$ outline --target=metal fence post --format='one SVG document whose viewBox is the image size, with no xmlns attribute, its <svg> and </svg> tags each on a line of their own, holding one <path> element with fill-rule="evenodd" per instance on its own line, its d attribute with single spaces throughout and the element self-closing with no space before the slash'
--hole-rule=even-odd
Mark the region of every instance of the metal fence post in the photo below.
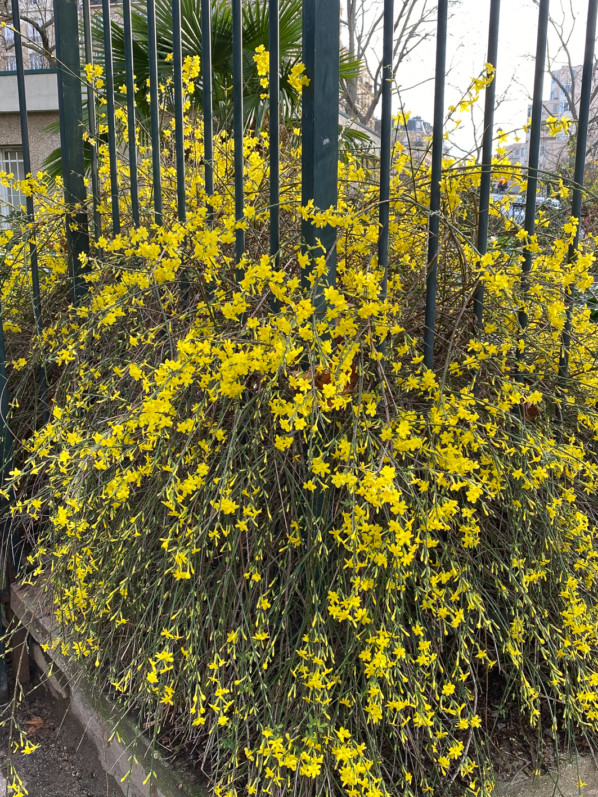
<svg viewBox="0 0 598 797">
<path fill-rule="evenodd" d="M 54 11 L 56 42 L 56 56 L 58 72 L 58 89 L 61 147 L 65 200 L 68 207 L 66 226 L 69 266 L 72 282 L 72 294 L 74 303 L 78 303 L 86 291 L 86 286 L 80 256 L 89 252 L 88 222 L 85 209 L 86 191 L 84 182 L 85 162 L 84 155 L 81 69 L 79 47 L 78 0 L 54 0 Z"/>
<path fill-rule="evenodd" d="M 6 360 L 2 316 L 2 311 L 0 307 L 0 476 L 1 486 L 4 491 L 6 482 L 13 467 L 13 439 L 9 424 L 9 400 L 7 383 Z M 10 510 L 11 501 L 7 495 L 0 495 L 0 562 L 2 566 L 4 576 L 7 577 L 8 570 L 7 563 L 10 554 L 12 543 L 12 520 Z M 0 700 L 6 700 L 8 693 L 8 686 L 5 659 L 5 648 L 3 640 L 5 629 L 0 615 Z"/>
<path fill-rule="evenodd" d="M 19 4 L 18 0 L 12 0 L 13 26 L 15 30 L 15 38 L 14 42 L 17 72 L 17 85 L 23 159 L 23 168 L 26 179 L 31 175 L 31 164 L 27 104 L 27 97 L 23 58 L 23 48 Z M 35 235 L 31 229 L 35 217 L 33 196 L 29 195 L 25 198 L 27 223 L 30 227 L 28 234 L 28 238 L 30 257 L 34 315 L 37 335 L 41 335 L 43 328 L 38 260 L 38 249 Z M 45 423 L 48 417 L 47 396 L 47 381 L 45 367 L 40 364 L 39 371 L 39 395 Z"/>
<path fill-rule="evenodd" d="M 270 210 L 270 255 L 273 259 L 274 267 L 278 270 L 280 266 L 280 27 L 279 23 L 280 9 L 280 0 L 269 0 L 269 102 L 269 156 L 270 178 L 269 192 Z M 271 310 L 276 313 L 279 309 L 279 300 L 272 293 L 271 302 Z"/>
<path fill-rule="evenodd" d="M 132 21 L 131 0 L 123 0 L 124 49 L 127 108 L 128 146 L 131 208 L 133 223 L 137 228 L 140 224 L 140 215 L 138 181 L 136 114 L 135 97 Z"/>
<path fill-rule="evenodd" d="M 232 0 L 233 72 L 233 125 L 234 147 L 234 184 L 235 216 L 236 222 L 243 222 L 245 217 L 244 204 L 244 119 L 243 96 L 243 21 L 242 0 Z M 237 282 L 243 281 L 244 273 L 239 267 L 245 252 L 245 229 L 240 225 L 235 232 L 235 262 L 237 266 L 236 273 Z"/>
<path fill-rule="evenodd" d="M 303 0 L 303 59 L 310 84 L 303 88 L 302 129 L 302 202 L 304 206 L 312 199 L 316 208 L 324 210 L 337 205 L 338 191 L 339 62 L 339 45 L 340 5 L 339 0 Z M 314 247 L 318 237 L 326 250 L 327 266 L 326 284 L 334 285 L 336 277 L 336 230 L 330 226 L 316 230 L 310 221 L 303 221 L 302 234 L 307 249 Z M 315 298 L 316 307 L 319 313 L 324 305 L 323 290 L 317 290 Z M 305 268 L 302 277 L 303 288 L 309 289 L 310 268 Z"/>
<path fill-rule="evenodd" d="M 392 148 L 391 140 L 392 128 L 392 82 L 394 77 L 393 66 L 394 0 L 384 0 L 383 36 L 382 99 L 381 138 L 380 156 L 379 215 L 380 231 L 378 241 L 378 267 L 383 270 L 381 298 L 386 298 L 387 292 L 389 245 L 390 192 Z"/>
<path fill-rule="evenodd" d="M 7 381 L 6 360 L 2 313 L 2 308 L 0 308 L 0 485 L 3 489 L 6 481 L 13 466 L 13 441 L 9 423 L 9 415 L 10 407 Z M 4 510 L 8 504 L 8 500 L 3 496 L 0 495 L 0 507 Z"/>
<path fill-rule="evenodd" d="M 571 211 L 571 215 L 577 222 L 575 234 L 568 248 L 566 263 L 569 265 L 576 260 L 580 236 L 580 225 L 582 213 L 583 187 L 585 175 L 589 121 L 592 108 L 592 90 L 594 66 L 594 55 L 598 10 L 598 0 L 589 0 L 587 17 L 585 46 L 577 130 L 574 175 L 574 184 Z M 557 420 L 562 421 L 562 401 L 569 369 L 573 308 L 573 293 L 570 286 L 566 293 L 566 320 L 562 335 L 558 370 L 559 380 L 559 400 L 557 404 Z"/>
<path fill-rule="evenodd" d="M 121 229 L 120 218 L 118 174 L 116 125 L 115 112 L 114 81 L 111 14 L 110 4 L 109 0 L 102 0 L 102 20 L 104 59 L 105 91 L 106 108 L 105 112 L 108 131 L 108 141 L 111 205 L 112 219 L 112 232 L 113 236 L 119 235 Z"/>
<path fill-rule="evenodd" d="M 99 175 L 98 152 L 97 145 L 90 145 L 91 182 L 93 205 L 93 216 L 94 222 L 93 229 L 95 242 L 100 238 L 102 230 L 102 221 L 99 206 L 100 189 L 99 184 Z M 85 61 L 89 64 L 93 64 L 92 32 L 91 21 L 90 0 L 82 1 Z M 93 87 L 90 82 L 87 87 L 87 99 L 89 132 L 92 137 L 97 140 L 98 132 L 96 118 L 96 99 Z"/>
<path fill-rule="evenodd" d="M 157 49 L 156 8 L 155 0 L 146 0 L 149 71 L 150 119 L 152 163 L 153 186 L 154 220 L 156 225 L 161 225 L 163 221 L 162 185 L 161 166 L 161 141 L 158 61 Z"/>
<path fill-rule="evenodd" d="M 209 204 L 209 200 L 214 192 L 213 161 L 213 120 L 212 97 L 212 60 L 211 37 L 211 7 L 210 0 L 201 0 L 201 73 L 203 100 L 204 148 L 205 178 L 205 191 L 208 201 L 208 217 L 211 221 L 213 214 L 213 210 Z"/>
<path fill-rule="evenodd" d="M 477 237 L 477 245 L 478 253 L 481 257 L 487 252 L 490 208 L 490 204 L 494 126 L 494 117 L 496 93 L 496 73 L 499 35 L 500 5 L 500 0 L 491 0 L 489 22 L 488 53 L 487 62 L 493 66 L 495 71 L 490 83 L 485 90 L 484 130 L 483 135 L 479 213 Z M 483 330 L 484 290 L 484 285 L 481 280 L 474 298 L 474 314 L 475 324 L 478 331 Z"/>
<path fill-rule="evenodd" d="M 444 114 L 444 98 L 446 70 L 448 0 L 438 0 L 436 47 L 435 87 L 430 197 L 430 208 L 428 230 L 428 246 L 425 309 L 425 322 L 423 346 L 424 358 L 424 366 L 429 369 L 434 368 L 434 356 L 439 238 L 441 203 L 441 183 L 444 140 L 443 136 Z"/>
<path fill-rule="evenodd" d="M 539 9 L 532 110 L 529 144 L 528 171 L 524 227 L 527 239 L 523 253 L 522 274 L 522 302 L 518 315 L 519 325 L 523 341 L 528 323 L 528 314 L 525 306 L 526 296 L 529 290 L 530 274 L 532 267 L 532 253 L 528 245 L 530 240 L 534 233 L 536 216 L 536 195 L 538 184 L 539 158 L 543 120 L 543 90 L 549 16 L 549 6 L 550 0 L 540 0 Z M 518 364 L 522 362 L 524 357 L 524 348 L 518 348 L 517 355 Z"/>
</svg>

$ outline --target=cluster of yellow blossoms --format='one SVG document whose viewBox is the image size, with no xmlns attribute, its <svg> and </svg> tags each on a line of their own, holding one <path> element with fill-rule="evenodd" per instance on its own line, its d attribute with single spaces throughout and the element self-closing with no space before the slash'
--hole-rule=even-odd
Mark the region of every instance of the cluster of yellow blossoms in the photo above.
<svg viewBox="0 0 598 797">
<path fill-rule="evenodd" d="M 575 226 L 564 211 L 557 220 L 540 211 L 537 235 L 529 241 L 498 203 L 492 208 L 494 236 L 481 260 L 471 243 L 480 173 L 474 162 L 458 169 L 445 158 L 435 372 L 422 367 L 429 169 L 398 142 L 393 155 L 388 288 L 385 296 L 375 253 L 379 233 L 376 167 L 349 150 L 339 162 L 339 201 L 333 209 L 300 206 L 300 137 L 284 128 L 281 156 L 281 248 L 279 265 L 268 254 L 268 135 L 259 128 L 245 137 L 245 219 L 235 222 L 232 139 L 225 129 L 215 136 L 215 195 L 204 191 L 203 124 L 186 105 L 187 223 L 177 222 L 172 135 L 163 138 L 164 224 L 152 222 L 151 151 L 140 142 L 140 187 L 144 217 L 138 229 L 131 223 L 127 163 L 119 162 L 121 234 L 100 236 L 85 263 L 89 293 L 78 307 L 69 307 L 63 209 L 42 175 L 20 184 L 35 194 L 45 330 L 34 334 L 29 297 L 27 230 L 2 233 L 4 328 L 10 360 L 11 422 L 20 443 L 6 494 L 16 520 L 37 535 L 29 557 L 30 577 L 47 585 L 63 628 L 62 651 L 90 664 L 90 670 L 149 726 L 200 753 L 218 796 L 316 794 L 352 796 L 490 794 L 494 779 L 487 749 L 493 721 L 487 705 L 500 685 L 533 727 L 598 729 L 598 551 L 596 543 L 598 335 L 588 299 L 593 280 L 594 240 L 587 235 L 574 262 L 566 261 Z M 302 249 L 299 226 L 304 219 L 337 229 L 337 281 L 328 285 L 325 251 Z M 51 418 L 30 431 L 36 411 L 32 385 L 42 363 L 51 382 Z M 568 302 L 573 310 L 570 378 L 564 385 L 556 373 Z M 471 299 L 481 281 L 486 289 L 485 328 L 476 335 Z M 101 140 L 102 219 L 109 226 L 108 154 Z M 533 252 L 534 268 L 525 294 L 519 278 L 525 246 Z M 236 268 L 233 243 L 239 224 L 246 230 L 247 254 Z M 186 84 L 198 79 L 198 59 L 186 62 Z M 529 319 L 525 337 L 519 333 L 518 311 L 524 305 Z M 256 53 L 260 76 L 267 76 L 267 52 Z"/>
</svg>

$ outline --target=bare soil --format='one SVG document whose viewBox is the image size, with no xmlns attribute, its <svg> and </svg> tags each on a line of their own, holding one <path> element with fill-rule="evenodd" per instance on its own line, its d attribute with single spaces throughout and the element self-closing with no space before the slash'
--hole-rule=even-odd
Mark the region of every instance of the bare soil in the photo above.
<svg viewBox="0 0 598 797">
<path fill-rule="evenodd" d="M 86 737 L 84 729 L 69 712 L 69 701 L 54 697 L 43 684 L 34 684 L 29 692 L 20 702 L 15 715 L 16 721 L 27 734 L 27 738 L 33 744 L 39 745 L 38 749 L 27 755 L 13 754 L 12 763 L 27 789 L 29 797 L 122 797 L 122 792 L 113 779 L 103 771 L 94 745 Z M 10 722 L 0 725 L 0 765 L 5 772 L 9 754 Z M 13 732 L 13 738 L 18 738 L 18 733 Z"/>
</svg>

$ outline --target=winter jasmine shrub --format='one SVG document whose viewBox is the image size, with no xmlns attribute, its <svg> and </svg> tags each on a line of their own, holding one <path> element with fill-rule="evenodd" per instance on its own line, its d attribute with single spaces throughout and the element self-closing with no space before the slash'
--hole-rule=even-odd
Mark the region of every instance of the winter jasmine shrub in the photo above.
<svg viewBox="0 0 598 797">
<path fill-rule="evenodd" d="M 594 238 L 587 235 L 571 265 L 565 256 L 576 225 L 566 216 L 559 226 L 541 210 L 537 235 L 530 241 L 496 203 L 491 210 L 500 231 L 481 260 L 472 245 L 479 168 L 445 159 L 435 371 L 424 369 L 422 354 L 429 170 L 398 142 L 393 155 L 388 288 L 385 296 L 377 260 L 378 216 L 376 172 L 348 151 L 339 163 L 339 202 L 333 209 L 300 206 L 300 137 L 283 130 L 280 263 L 268 256 L 268 138 L 259 128 L 245 136 L 245 220 L 235 223 L 232 138 L 224 131 L 216 137 L 214 196 L 205 195 L 202 124 L 186 107 L 187 223 L 176 222 L 176 189 L 169 125 L 163 147 L 164 224 L 152 223 L 151 152 L 139 146 L 143 225 L 131 223 L 127 163 L 119 163 L 121 234 L 109 235 L 108 152 L 99 143 L 104 231 L 85 263 L 88 294 L 78 307 L 69 306 L 62 204 L 41 175 L 20 184 L 35 193 L 45 329 L 34 334 L 29 295 L 27 230 L 2 233 L 4 330 L 10 357 L 11 422 L 18 440 L 14 470 L 4 492 L 31 542 L 27 578 L 44 588 L 62 628 L 54 643 L 80 662 L 160 739 L 202 764 L 217 795 L 349 795 L 490 794 L 494 779 L 489 754 L 488 681 L 500 673 L 506 702 L 516 702 L 530 731 L 572 729 L 593 734 L 598 727 L 598 552 L 596 542 L 598 331 L 584 299 L 593 282 Z M 337 282 L 328 285 L 326 251 L 302 247 L 300 228 L 302 219 L 336 229 Z M 32 423 L 32 385 L 40 363 L 45 365 L 52 393 L 49 423 Z M 573 297 L 570 378 L 563 384 L 557 370 L 568 297 Z M 484 328 L 477 334 L 471 301 L 481 281 L 486 292 Z M 233 244 L 238 223 L 246 228 L 247 254 L 235 267 Z M 527 246 L 535 258 L 527 291 L 521 284 L 521 259 Z M 186 62 L 187 84 L 198 78 L 198 61 Z M 517 321 L 521 306 L 529 317 L 524 337 Z M 464 111 L 483 85 L 475 82 Z"/>
</svg>

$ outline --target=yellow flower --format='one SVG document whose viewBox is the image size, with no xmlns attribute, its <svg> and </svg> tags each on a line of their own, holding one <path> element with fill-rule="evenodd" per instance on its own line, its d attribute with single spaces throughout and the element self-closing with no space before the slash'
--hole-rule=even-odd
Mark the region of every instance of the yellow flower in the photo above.
<svg viewBox="0 0 598 797">
<path fill-rule="evenodd" d="M 305 65 L 301 63 L 293 65 L 288 79 L 291 86 L 299 93 L 301 93 L 303 86 L 308 86 L 310 82 L 309 78 L 305 74 Z"/>
</svg>

